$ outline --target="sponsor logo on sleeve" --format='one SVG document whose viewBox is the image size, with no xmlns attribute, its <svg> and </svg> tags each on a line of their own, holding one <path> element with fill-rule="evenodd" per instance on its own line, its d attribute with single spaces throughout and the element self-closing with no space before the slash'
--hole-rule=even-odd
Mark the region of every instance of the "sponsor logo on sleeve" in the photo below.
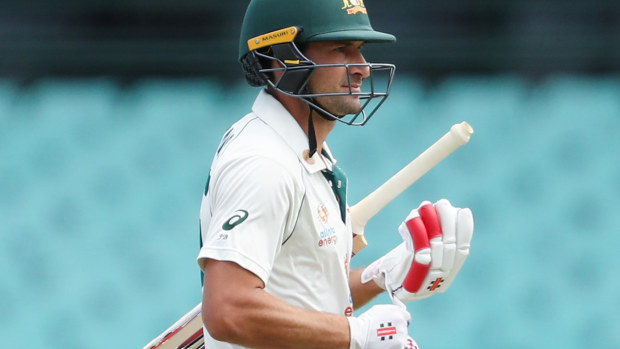
<svg viewBox="0 0 620 349">
<path fill-rule="evenodd" d="M 235 212 L 234 211 L 233 216 L 232 216 L 222 225 L 222 229 L 226 231 L 230 231 L 231 230 L 235 227 L 242 223 L 247 219 L 249 215 L 247 211 L 245 210 L 239 210 Z"/>
</svg>

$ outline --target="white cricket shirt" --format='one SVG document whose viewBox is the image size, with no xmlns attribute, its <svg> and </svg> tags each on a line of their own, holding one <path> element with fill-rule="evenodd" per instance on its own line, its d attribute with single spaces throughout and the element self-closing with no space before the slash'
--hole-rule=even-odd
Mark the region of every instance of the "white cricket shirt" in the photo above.
<svg viewBox="0 0 620 349">
<path fill-rule="evenodd" d="M 198 256 L 198 264 L 202 267 L 205 258 L 234 262 L 258 276 L 265 284 L 266 291 L 291 304 L 303 308 L 343 315 L 352 314 L 352 302 L 348 280 L 349 265 L 352 247 L 352 235 L 350 215 L 346 215 L 346 224 L 342 221 L 339 205 L 331 188 L 321 171 L 332 166 L 330 160 L 315 154 L 310 162 L 303 157 L 308 148 L 308 138 L 296 121 L 278 101 L 263 90 L 256 99 L 251 112 L 233 125 L 225 134 L 213 160 L 207 192 L 203 198 L 200 213 L 202 246 Z M 205 330 L 205 347 L 211 349 L 240 347 L 212 340 Z M 325 144 L 322 148 L 333 158 Z"/>
</svg>

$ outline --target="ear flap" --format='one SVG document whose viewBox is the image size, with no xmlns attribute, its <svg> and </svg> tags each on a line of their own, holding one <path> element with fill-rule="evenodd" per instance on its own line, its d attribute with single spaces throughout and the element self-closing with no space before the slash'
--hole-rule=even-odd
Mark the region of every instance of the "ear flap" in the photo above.
<svg viewBox="0 0 620 349">
<path fill-rule="evenodd" d="M 252 52 L 250 52 L 243 57 L 240 61 L 244 75 L 248 84 L 253 87 L 258 87 L 263 86 L 267 84 L 266 75 L 259 72 L 262 68 L 259 58 Z"/>
<path fill-rule="evenodd" d="M 309 60 L 298 50 L 294 44 L 290 43 L 285 43 L 281 44 L 271 45 L 273 55 L 279 62 L 285 65 L 281 78 L 275 82 L 276 87 L 286 92 L 296 94 L 302 94 L 308 81 L 313 73 L 315 64 Z"/>
</svg>

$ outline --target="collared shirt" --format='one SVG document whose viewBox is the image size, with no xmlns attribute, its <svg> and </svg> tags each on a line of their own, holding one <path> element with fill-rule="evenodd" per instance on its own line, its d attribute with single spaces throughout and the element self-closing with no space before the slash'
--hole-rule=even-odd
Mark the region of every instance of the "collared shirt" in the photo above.
<svg viewBox="0 0 620 349">
<path fill-rule="evenodd" d="M 205 258 L 234 262 L 258 276 L 265 284 L 266 291 L 291 304 L 303 308 L 343 315 L 352 315 L 352 303 L 348 280 L 349 265 L 352 247 L 351 219 L 347 212 L 344 223 L 341 217 L 339 204 L 330 185 L 321 170 L 331 169 L 335 161 L 326 144 L 322 147 L 328 156 L 315 155 L 307 161 L 308 138 L 292 115 L 274 98 L 265 91 L 261 91 L 252 107 L 252 111 L 232 126 L 225 134 L 213 160 L 208 187 L 203 198 L 200 212 L 202 245 L 197 262 L 202 267 Z M 206 348 L 237 348 L 230 345 L 212 341 L 205 332 Z M 205 280 L 206 288 L 210 280 Z"/>
</svg>

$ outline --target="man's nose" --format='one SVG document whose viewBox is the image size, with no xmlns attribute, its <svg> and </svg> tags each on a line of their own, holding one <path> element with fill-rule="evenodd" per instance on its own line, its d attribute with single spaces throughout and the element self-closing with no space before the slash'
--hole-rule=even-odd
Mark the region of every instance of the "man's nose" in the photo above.
<svg viewBox="0 0 620 349">
<path fill-rule="evenodd" d="M 351 63 L 357 64 L 350 67 L 350 74 L 352 75 L 359 74 L 363 77 L 361 78 L 366 78 L 371 75 L 370 74 L 370 68 L 361 52 L 357 52 L 357 53 Z"/>
</svg>

